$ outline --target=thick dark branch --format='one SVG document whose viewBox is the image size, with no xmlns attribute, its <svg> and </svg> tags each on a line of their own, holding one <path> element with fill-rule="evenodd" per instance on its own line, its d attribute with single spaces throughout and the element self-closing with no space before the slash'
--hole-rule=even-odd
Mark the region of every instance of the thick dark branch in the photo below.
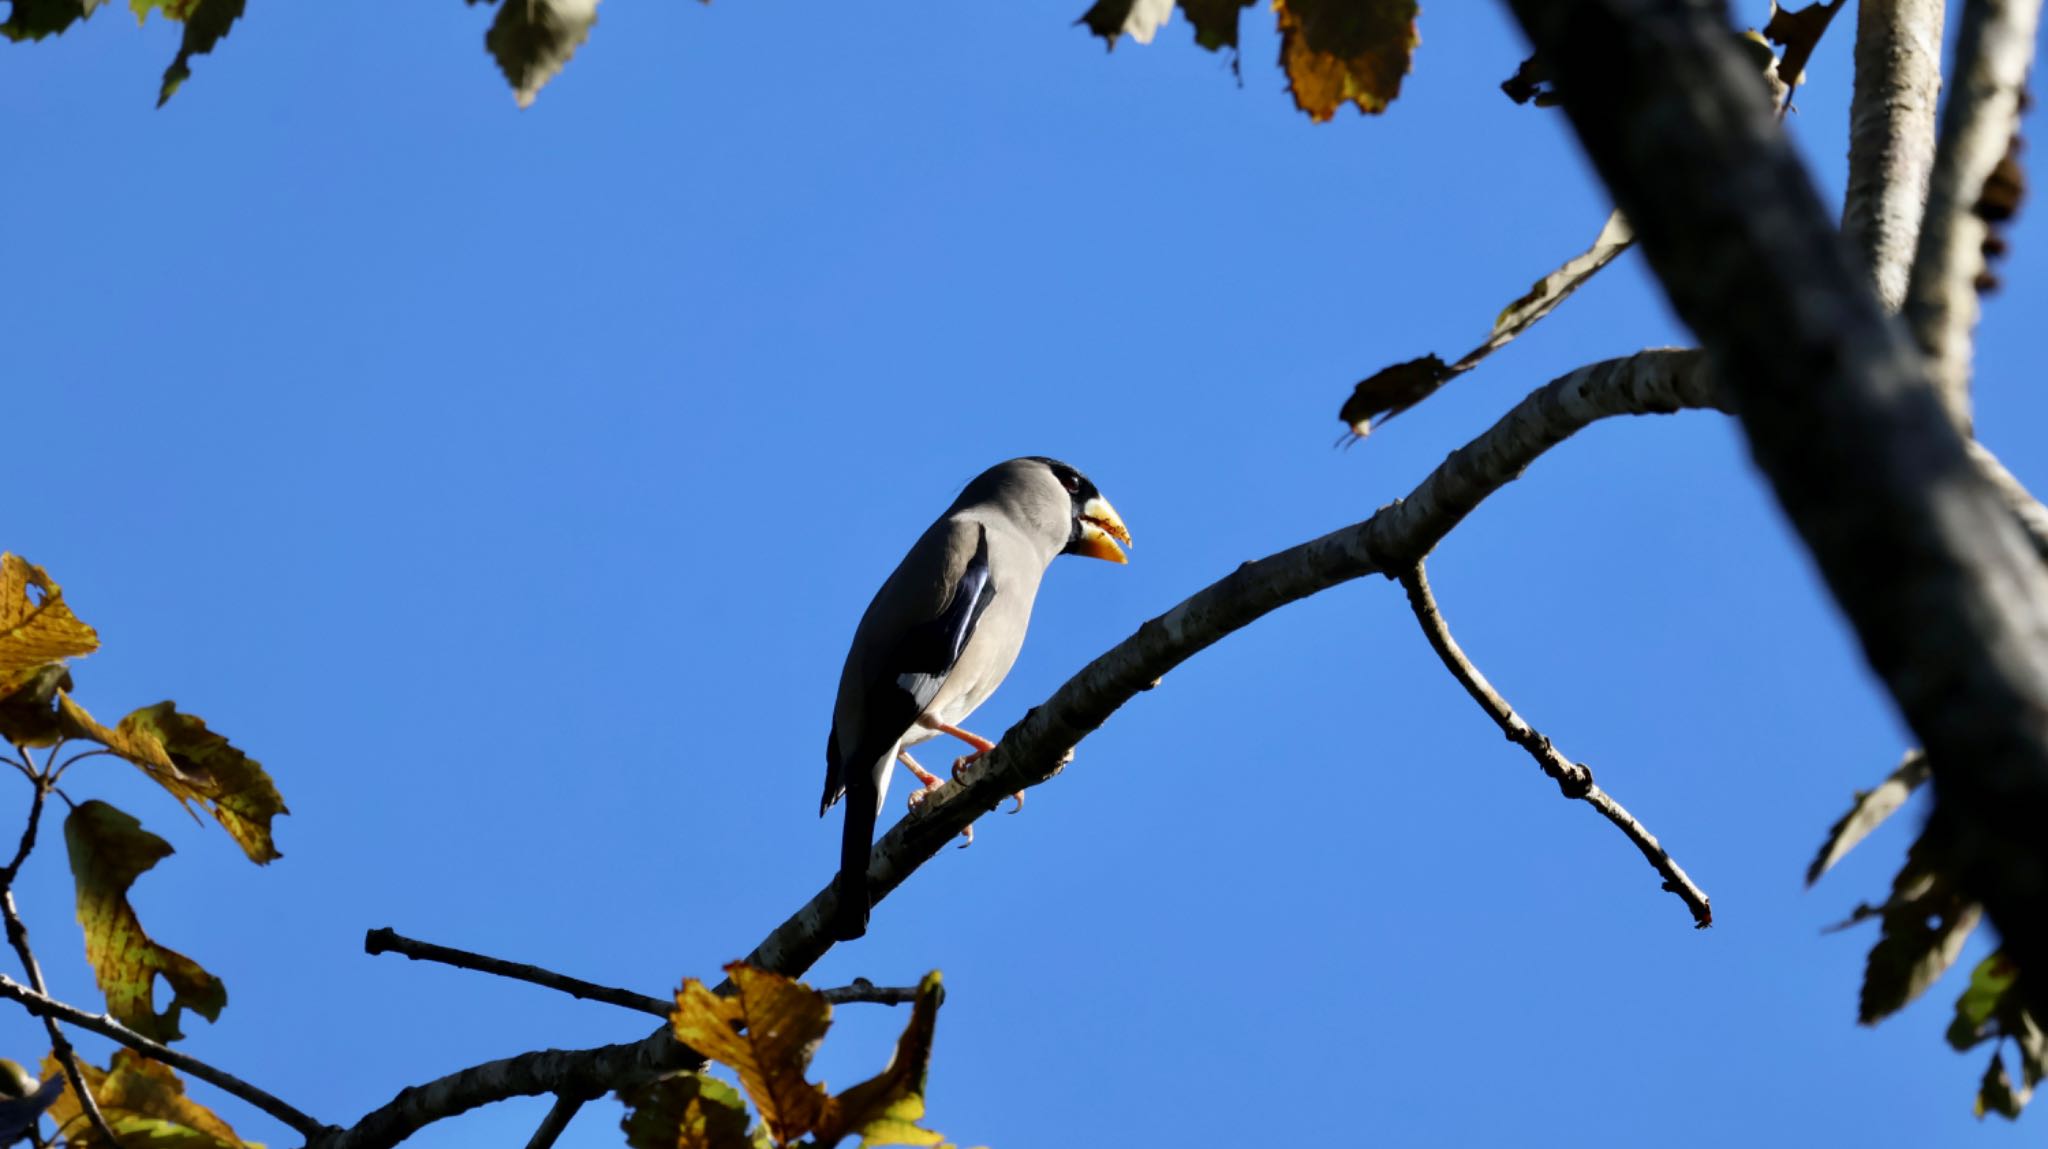
<svg viewBox="0 0 2048 1149">
<path fill-rule="evenodd" d="M 200 1080 L 205 1081 L 267 1113 L 310 1140 L 334 1130 L 270 1094 L 234 1076 L 136 1033 L 108 1016 L 92 1014 L 0 975 L 0 997 L 18 1002 L 34 1014 L 97 1033 Z"/>
<path fill-rule="evenodd" d="M 364 951 L 369 954 L 396 953 L 413 960 L 425 960 L 526 982 L 565 993 L 577 998 L 597 1001 L 665 1018 L 673 1011 L 674 1002 L 626 989 L 603 986 L 527 964 L 514 962 L 409 938 L 387 927 L 367 931 Z"/>
<path fill-rule="evenodd" d="M 1251 563 L 1182 602 L 1094 661 L 1008 731 L 997 747 L 963 777 L 940 786 L 916 814 L 897 823 L 874 847 L 868 878 L 877 901 L 956 838 L 960 830 L 1011 794 L 1054 777 L 1068 752 L 1126 702 L 1151 687 L 1167 672 L 1227 635 L 1285 604 L 1363 575 L 1403 571 L 1421 558 L 1486 497 L 1515 478 L 1541 454 L 1591 423 L 1610 416 L 1721 407 L 1691 350 L 1654 350 L 1581 368 L 1533 392 L 1480 437 L 1451 454 L 1404 500 L 1383 508 L 1367 520 Z M 321 1143 L 323 1149 L 387 1149 L 429 1123 L 511 1096 L 616 1088 L 703 1063 L 664 1029 L 639 1042 L 578 1051 L 538 1051 L 472 1067 L 405 1091 L 349 1129 Z M 749 965 L 793 976 L 802 974 L 830 948 L 834 895 L 829 884 L 747 955 Z"/>
<path fill-rule="evenodd" d="M 1413 610 L 1432 648 L 1457 681 L 1502 730 L 1508 740 L 1522 747 L 1567 798 L 1584 800 L 1625 834 L 1664 880 L 1663 887 L 1678 896 L 1686 905 L 1698 929 L 1712 925 L 1711 902 L 1645 826 L 1595 783 L 1591 769 L 1562 755 L 1548 738 L 1525 721 L 1475 666 L 1454 639 L 1429 586 L 1424 564 L 1420 562 L 1399 577 Z"/>
<path fill-rule="evenodd" d="M 1959 426 L 1970 426 L 1969 390 L 1975 328 L 1979 313 L 1977 280 L 1986 268 L 1984 249 L 1989 224 L 1975 210 L 1990 175 L 2007 152 L 2018 126 L 2022 91 L 2033 56 L 2042 0 L 1965 0 L 1958 29 L 1956 53 L 1927 202 L 1905 306 L 1916 339 L 1932 361 L 1934 379 Z"/>
<path fill-rule="evenodd" d="M 1862 258 L 1887 309 L 1897 311 L 1905 298 L 1935 154 L 1935 113 L 1941 82 L 1940 60 L 1946 0 L 1861 0 L 1858 10 L 1847 188 L 1841 228 Z"/>
<path fill-rule="evenodd" d="M 1509 0 L 1554 74 L 1568 113 L 1592 160 L 1628 216 L 1678 313 L 1698 332 L 1737 409 L 1755 457 L 1934 765 L 1938 819 L 1959 847 L 1961 878 L 1989 910 L 2020 968 L 2048 970 L 2048 751 L 2048 575 L 2006 506 L 1972 460 L 1914 344 L 1885 314 L 1728 38 L 1723 5 L 1695 0 Z M 2032 1007 L 2048 1017 L 2048 976 L 2024 980 Z"/>
</svg>

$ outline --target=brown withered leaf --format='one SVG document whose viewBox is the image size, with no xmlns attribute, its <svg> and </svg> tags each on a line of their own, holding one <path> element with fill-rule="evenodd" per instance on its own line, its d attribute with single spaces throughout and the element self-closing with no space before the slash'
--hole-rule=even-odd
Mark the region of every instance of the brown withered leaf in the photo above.
<svg viewBox="0 0 2048 1149">
<path fill-rule="evenodd" d="M 617 1092 L 627 1111 L 621 1123 L 629 1149 L 752 1149 L 748 1114 L 737 1092 L 720 1080 L 703 1073 L 682 1073 Z"/>
<path fill-rule="evenodd" d="M 1467 369 L 1541 320 L 1599 271 L 1626 251 L 1633 243 L 1633 232 L 1626 218 L 1618 210 L 1611 213 L 1590 248 L 1537 281 L 1528 292 L 1511 303 L 1497 316 L 1492 334 L 1486 343 L 1459 361 L 1455 369 Z"/>
<path fill-rule="evenodd" d="M 921 981 L 910 1019 L 884 1072 L 837 1094 L 828 1122 L 818 1130 L 818 1142 L 829 1145 L 850 1134 L 860 1134 L 863 1145 L 941 1145 L 944 1138 L 917 1125 L 924 1115 L 924 1090 L 930 1062 L 938 1007 L 943 1003 L 944 996 L 940 972 L 932 971 Z"/>
<path fill-rule="evenodd" d="M 1807 873 L 1806 884 L 1811 885 L 1879 825 L 1899 809 L 1910 795 L 1929 778 L 1930 768 L 1924 753 L 1916 749 L 1907 753 L 1901 763 L 1887 779 L 1871 791 L 1858 793 L 1849 810 L 1830 830 Z"/>
<path fill-rule="evenodd" d="M 557 75 L 586 39 L 597 20 L 598 0 L 504 0 L 486 36 L 486 47 L 513 88 L 519 108 L 530 108 L 539 90 Z"/>
<path fill-rule="evenodd" d="M 1436 355 L 1430 354 L 1384 368 L 1356 384 L 1353 393 L 1340 410 L 1340 418 L 1351 430 L 1352 434 L 1363 438 L 1375 427 L 1433 394 L 1452 375 L 1449 367 Z"/>
<path fill-rule="evenodd" d="M 1280 60 L 1298 107 L 1318 122 L 1330 120 L 1342 104 L 1353 103 L 1364 113 L 1381 113 L 1397 95 L 1419 40 L 1415 23 L 1418 7 L 1416 0 L 1274 0 L 1282 40 Z"/>
<path fill-rule="evenodd" d="M 686 979 L 676 996 L 676 1008 L 671 1018 L 675 1038 L 702 1054 L 734 1069 L 775 1143 L 787 1145 L 831 1120 L 834 1103 L 823 1087 L 806 1079 L 811 1057 L 830 1025 L 832 1007 L 823 995 L 797 981 L 736 962 L 724 967 L 736 990 L 731 996 L 718 996 L 696 979 Z"/>
<path fill-rule="evenodd" d="M 1829 25 L 1846 0 L 1822 0 L 1795 11 L 1786 9 L 1773 0 L 1771 17 L 1763 29 L 1763 35 L 1783 49 L 1777 64 L 1777 77 L 1789 90 L 1804 82 L 1804 69 Z M 1790 91 L 1784 98 L 1789 105 Z"/>
<path fill-rule="evenodd" d="M 215 817 L 252 861 L 262 865 L 281 856 L 274 843 L 271 826 L 274 817 L 289 813 L 275 785 L 259 763 L 231 745 L 225 737 L 210 731 L 199 717 L 178 712 L 170 700 L 135 710 L 110 729 L 102 725 L 66 694 L 59 701 L 67 736 L 97 741 L 138 766 L 183 803 L 197 803 Z"/>
<path fill-rule="evenodd" d="M 0 554 L 0 681 L 12 680 L 19 672 L 32 671 L 48 663 L 92 653 L 99 647 L 97 632 L 77 618 L 63 600 L 61 588 L 41 568 L 10 553 Z"/>
<path fill-rule="evenodd" d="M 183 1081 L 168 1067 L 129 1049 L 115 1051 L 108 1072 L 80 1060 L 80 1071 L 122 1149 L 262 1149 L 241 1139 L 225 1121 L 185 1095 Z M 87 1120 L 68 1084 L 49 1112 L 67 1149 L 110 1149 Z M 63 1077 L 55 1058 L 46 1058 L 41 1069 L 46 1077 Z"/>
<path fill-rule="evenodd" d="M 136 879 L 174 851 L 166 841 L 143 829 L 137 820 L 105 802 L 90 800 L 75 807 L 65 820 L 64 833 L 76 887 L 78 918 L 85 933 L 86 954 L 111 1015 L 124 1025 L 161 1043 L 180 1038 L 178 1023 L 182 1010 L 189 1007 L 212 1022 L 227 1002 L 223 983 L 191 959 L 151 940 L 126 897 Z M 158 1014 L 154 1004 L 154 979 L 161 974 L 174 993 L 168 1009 Z"/>
</svg>

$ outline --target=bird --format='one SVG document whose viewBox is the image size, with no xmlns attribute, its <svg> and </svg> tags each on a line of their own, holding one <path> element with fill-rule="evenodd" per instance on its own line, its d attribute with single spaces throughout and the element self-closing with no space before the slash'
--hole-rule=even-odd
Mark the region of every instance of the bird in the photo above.
<svg viewBox="0 0 2048 1149">
<path fill-rule="evenodd" d="M 994 746 L 959 726 L 998 687 L 1020 654 L 1040 581 L 1054 558 L 1069 553 L 1124 564 L 1131 536 L 1119 514 L 1088 478 L 1070 465 L 1041 455 L 1000 462 L 970 481 L 943 514 L 920 536 L 877 592 L 858 624 L 842 670 L 828 742 L 821 818 L 844 796 L 846 804 L 833 931 L 840 941 L 864 935 L 871 908 L 867 872 L 875 823 L 897 761 L 903 762 L 924 785 L 911 799 L 912 807 L 940 781 L 910 758 L 906 748 L 944 734 L 959 738 L 973 749 L 954 763 L 955 774 Z"/>
</svg>

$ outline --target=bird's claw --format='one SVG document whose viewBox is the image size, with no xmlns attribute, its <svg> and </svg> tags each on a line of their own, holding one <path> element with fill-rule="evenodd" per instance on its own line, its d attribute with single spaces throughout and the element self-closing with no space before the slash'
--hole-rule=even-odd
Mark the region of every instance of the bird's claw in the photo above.
<svg viewBox="0 0 2048 1149">
<path fill-rule="evenodd" d="M 940 787 L 938 782 L 935 778 L 931 784 L 915 789 L 908 794 L 907 801 L 908 810 L 913 814 L 919 813 L 929 798 Z"/>
<path fill-rule="evenodd" d="M 1024 792 L 1020 791 L 1011 795 L 1016 805 L 1008 812 L 1012 815 L 1022 812 L 1024 804 Z"/>
<path fill-rule="evenodd" d="M 972 845 L 974 841 L 974 832 L 973 825 L 969 824 L 963 828 L 961 833 L 963 840 L 957 848 L 964 849 Z"/>
<path fill-rule="evenodd" d="M 986 751 L 977 751 L 956 759 L 952 767 L 952 775 L 955 781 L 964 781 L 962 774 L 986 755 Z"/>
</svg>

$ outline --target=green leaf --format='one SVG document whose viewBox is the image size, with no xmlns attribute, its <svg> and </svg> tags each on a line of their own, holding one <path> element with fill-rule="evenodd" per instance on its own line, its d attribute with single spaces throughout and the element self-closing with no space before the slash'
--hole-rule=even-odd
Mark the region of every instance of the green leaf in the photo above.
<svg viewBox="0 0 2048 1149">
<path fill-rule="evenodd" d="M 2017 979 L 2017 968 L 2000 950 L 1982 960 L 1972 972 L 1969 985 L 1956 1001 L 1956 1016 L 1947 1032 L 1947 1040 L 1957 1051 L 1965 1051 L 1988 1039 L 2003 1036 L 2001 1031 L 1992 1027 L 1992 1023 L 2006 1014 L 2006 1010 L 2020 1008 L 2017 996 L 2008 996 Z"/>
<path fill-rule="evenodd" d="M 157 107 L 162 107 L 191 75 L 190 62 L 194 56 L 210 53 L 243 14 L 247 0 L 186 0 L 180 6 L 185 8 L 183 36 L 176 56 L 163 75 Z"/>
<path fill-rule="evenodd" d="M 530 108 L 539 90 L 561 71 L 597 21 L 598 0 L 505 0 L 486 36 L 486 46 L 513 88 L 519 107 Z"/>
<path fill-rule="evenodd" d="M 684 1073 L 618 1092 L 628 1111 L 620 1124 L 630 1149 L 752 1149 L 748 1114 L 738 1092 L 724 1082 L 701 1073 Z"/>
<path fill-rule="evenodd" d="M 225 737 L 210 731 L 201 718 L 177 712 L 174 702 L 166 701 L 133 711 L 111 730 L 96 721 L 67 694 L 59 699 L 67 736 L 99 742 L 142 769 L 182 803 L 197 803 L 214 816 L 254 862 L 262 865 L 281 856 L 274 843 L 271 826 L 274 817 L 289 813 L 276 787 L 259 763 L 231 745 Z"/>
<path fill-rule="evenodd" d="M 80 1071 L 118 1141 L 118 1149 L 264 1149 L 260 1144 L 241 1141 L 230 1126 L 205 1107 L 185 1096 L 183 1083 L 171 1069 L 128 1049 L 115 1051 L 109 1072 L 80 1061 Z M 109 1149 L 88 1122 L 68 1085 L 49 1113 L 68 1149 Z M 44 1076 L 61 1078 L 62 1072 L 52 1057 L 44 1059 Z"/>
<path fill-rule="evenodd" d="M 1879 825 L 1899 809 L 1907 799 L 1929 776 L 1929 767 L 1924 753 L 1916 749 L 1908 752 L 1897 768 L 1873 790 L 1858 793 L 1850 809 L 1830 830 L 1806 875 L 1806 884 L 1811 885 Z"/>
<path fill-rule="evenodd" d="M 174 851 L 167 842 L 143 829 L 136 818 L 97 800 L 79 804 L 65 820 L 64 832 L 77 892 L 77 914 L 85 933 L 86 953 L 113 1018 L 160 1043 L 179 1039 L 179 1015 L 187 1006 L 212 1022 L 227 1002 L 223 983 L 192 960 L 149 939 L 126 895 L 136 879 Z M 168 1009 L 158 1014 L 154 1004 L 154 978 L 161 974 L 174 993 Z"/>
</svg>

